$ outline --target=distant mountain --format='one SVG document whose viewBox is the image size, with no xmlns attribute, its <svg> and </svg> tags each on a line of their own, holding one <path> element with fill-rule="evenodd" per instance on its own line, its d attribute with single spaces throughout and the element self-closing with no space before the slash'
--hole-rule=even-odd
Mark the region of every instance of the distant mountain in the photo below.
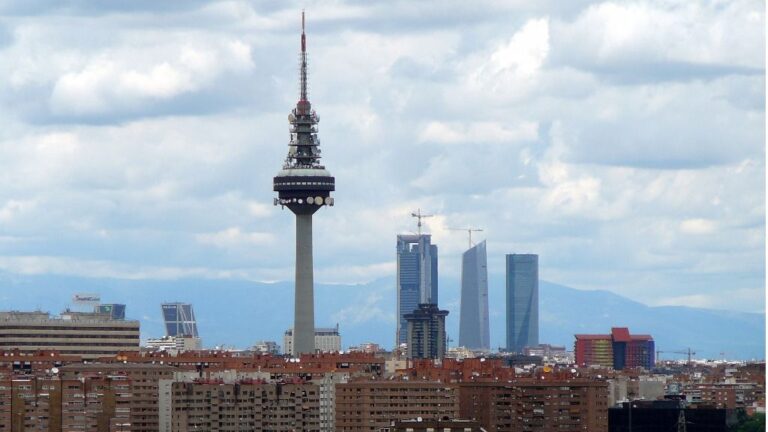
<svg viewBox="0 0 768 432">
<path fill-rule="evenodd" d="M 39 309 L 57 313 L 70 305 L 73 294 L 79 292 L 98 292 L 105 303 L 126 303 L 128 316 L 142 321 L 142 338 L 163 335 L 160 303 L 174 301 L 191 302 L 194 306 L 201 335 L 206 346 L 222 345 L 246 347 L 258 340 L 274 340 L 282 345 L 282 332 L 292 325 L 293 303 L 293 285 L 290 281 L 271 284 L 236 280 L 187 279 L 177 280 L 141 280 L 101 279 L 59 276 L 34 276 L 0 273 L 0 310 L 24 310 Z M 540 341 L 572 348 L 574 333 L 609 333 L 611 326 L 627 326 L 632 333 L 653 335 L 657 348 L 663 351 L 680 351 L 689 347 L 697 352 L 697 357 L 719 358 L 721 351 L 728 358 L 740 359 L 765 358 L 765 315 L 682 307 L 650 307 L 606 291 L 586 291 L 542 281 L 540 285 Z M 395 325 L 395 298 L 394 277 L 359 285 L 317 285 L 316 290 L 316 326 L 321 327 L 339 324 L 345 346 L 371 341 L 388 348 L 393 345 Z M 504 285 L 502 278 L 490 277 L 491 340 L 494 347 L 503 346 L 505 337 Z M 459 290 L 456 282 L 440 280 L 440 306 L 450 311 L 447 324 L 449 335 L 456 339 L 458 335 Z M 665 358 L 681 358 L 674 354 L 661 354 Z"/>
</svg>

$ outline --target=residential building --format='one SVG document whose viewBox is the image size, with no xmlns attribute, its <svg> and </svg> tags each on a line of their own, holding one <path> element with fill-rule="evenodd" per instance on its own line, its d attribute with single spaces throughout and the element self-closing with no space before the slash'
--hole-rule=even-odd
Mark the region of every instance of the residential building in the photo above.
<svg viewBox="0 0 768 432">
<path fill-rule="evenodd" d="M 519 353 L 523 352 L 524 347 L 537 345 L 539 340 L 539 310 L 538 291 L 539 287 L 538 264 L 538 255 L 532 254 L 507 254 L 506 259 L 506 347 L 508 351 Z"/>
<path fill-rule="evenodd" d="M 474 350 L 490 350 L 490 342 L 488 300 L 488 286 L 487 263 L 486 242 L 482 241 L 464 252 L 462 256 L 461 285 L 460 321 L 459 330 L 459 345 Z"/>
<path fill-rule="evenodd" d="M 253 380 L 243 380 L 233 383 L 226 383 L 216 380 L 199 379 L 192 382 L 173 382 L 172 387 L 172 431 L 177 432 L 210 431 L 230 432 L 243 431 L 296 431 L 321 432 L 319 416 L 319 391 L 316 385 L 299 381 L 287 383 L 269 383 Z"/>
<path fill-rule="evenodd" d="M 396 345 L 407 343 L 407 322 L 404 315 L 412 313 L 422 303 L 438 304 L 438 249 L 436 245 L 431 244 L 431 235 L 423 234 L 419 235 L 397 235 L 397 299 L 398 325 L 396 333 Z"/>
<path fill-rule="evenodd" d="M 447 347 L 447 341 L 445 327 L 445 319 L 449 312 L 446 310 L 441 310 L 434 304 L 426 303 L 418 304 L 418 308 L 405 316 L 407 324 L 407 357 L 410 359 L 442 359 L 445 355 Z"/>
<path fill-rule="evenodd" d="M 395 421 L 409 420 L 419 418 L 426 420 L 438 420 L 446 417 L 450 419 L 458 418 L 458 400 L 455 386 L 445 383 L 430 381 L 373 380 L 362 380 L 336 385 L 336 432 L 353 431 L 378 431 L 382 428 L 390 427 Z"/>
<path fill-rule="evenodd" d="M 579 432 L 583 431 L 596 432 L 604 432 L 608 431 L 607 404 L 608 400 L 607 383 L 599 381 L 566 377 L 549 376 L 537 378 L 515 379 L 506 381 L 466 381 L 459 384 L 460 410 L 459 417 L 476 420 L 483 427 L 490 431 L 502 432 L 545 431 Z"/>
</svg>

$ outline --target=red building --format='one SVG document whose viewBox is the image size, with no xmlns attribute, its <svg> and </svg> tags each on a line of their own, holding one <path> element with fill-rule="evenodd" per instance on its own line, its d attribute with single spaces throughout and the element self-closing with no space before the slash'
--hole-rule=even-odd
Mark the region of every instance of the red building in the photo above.
<svg viewBox="0 0 768 432">
<path fill-rule="evenodd" d="M 575 335 L 575 359 L 577 364 L 581 366 L 595 366 L 612 367 L 617 370 L 640 367 L 647 369 L 653 368 L 655 364 L 654 341 L 650 335 L 631 335 L 627 327 L 613 327 L 610 334 L 589 335 L 585 334 Z"/>
</svg>

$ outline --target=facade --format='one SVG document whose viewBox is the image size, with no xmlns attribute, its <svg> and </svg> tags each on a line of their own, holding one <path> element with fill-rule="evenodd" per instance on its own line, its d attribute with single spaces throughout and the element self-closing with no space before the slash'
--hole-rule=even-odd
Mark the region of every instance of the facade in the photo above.
<svg viewBox="0 0 768 432">
<path fill-rule="evenodd" d="M 186 336 L 199 337 L 195 316 L 193 310 L 192 305 L 187 303 L 165 303 L 161 306 L 166 329 L 166 336 L 174 337 L 179 336 Z"/>
<path fill-rule="evenodd" d="M 461 296 L 459 338 L 459 345 L 474 350 L 490 350 L 490 344 L 488 301 L 488 286 L 487 263 L 486 242 L 483 241 L 463 253 L 462 260 L 461 285 Z"/>
<path fill-rule="evenodd" d="M 508 351 L 519 353 L 523 352 L 524 347 L 537 345 L 539 340 L 538 297 L 539 280 L 538 273 L 538 255 L 532 254 L 507 254 L 506 259 L 506 345 Z"/>
<path fill-rule="evenodd" d="M 63 382 L 78 381 L 85 383 L 95 383 L 88 387 L 78 387 L 64 386 L 62 399 L 70 398 L 76 401 L 81 400 L 73 407 L 83 410 L 98 421 L 112 426 L 108 429 L 97 429 L 106 431 L 127 430 L 135 432 L 153 432 L 169 430 L 160 423 L 159 397 L 160 399 L 159 382 L 164 379 L 170 379 L 173 375 L 173 367 L 156 364 L 71 364 L 60 367 L 59 377 Z M 78 430 L 81 414 L 74 413 L 71 418 L 63 417 L 63 423 L 71 422 L 63 431 Z M 98 385 L 104 387 L 108 384 L 112 387 L 101 389 L 110 391 L 101 393 L 93 386 Z M 110 377 L 111 381 L 101 382 L 104 377 Z M 88 398 L 93 398 L 95 402 L 88 404 Z M 69 394 L 72 390 L 76 394 Z"/>
<path fill-rule="evenodd" d="M 611 334 L 581 334 L 575 335 L 575 344 L 574 349 L 576 363 L 581 366 L 594 366 L 611 367 L 618 370 L 641 367 L 649 370 L 655 366 L 655 344 L 653 338 L 649 335 L 630 335 L 629 329 L 621 327 L 612 328 Z"/>
<path fill-rule="evenodd" d="M 171 408 L 172 413 L 171 430 L 175 432 L 212 431 L 228 432 L 245 431 L 298 431 L 321 432 L 319 416 L 319 386 L 307 383 L 275 383 L 271 384 L 252 380 L 243 380 L 229 384 L 214 380 L 197 380 L 193 382 L 173 382 Z"/>
<path fill-rule="evenodd" d="M 132 320 L 116 320 L 105 314 L 82 312 L 65 312 L 57 317 L 45 312 L 17 312 L 0 312 L 0 350 L 11 350 L 16 349 L 24 353 L 32 353 L 42 350 L 54 350 L 63 354 L 81 356 L 85 359 L 91 359 L 103 356 L 114 355 L 120 352 L 139 351 L 140 345 L 140 322 Z"/>
<path fill-rule="evenodd" d="M 339 330 L 338 326 L 331 328 L 316 328 L 314 345 L 317 352 L 327 353 L 340 352 L 341 350 L 341 337 L 339 333 Z M 286 353 L 290 353 L 294 352 L 294 346 L 293 329 L 289 329 L 285 331 L 283 341 Z"/>
<path fill-rule="evenodd" d="M 460 418 L 476 420 L 481 426 L 490 431 L 505 432 L 531 431 L 596 432 L 606 432 L 608 428 L 607 408 L 608 392 L 606 383 L 584 379 L 560 379 L 556 377 L 548 377 L 544 379 L 530 379 L 489 382 L 464 382 L 459 384 L 460 406 Z"/>
<path fill-rule="evenodd" d="M 273 189 L 279 196 L 272 201 L 283 208 L 287 207 L 296 216 L 296 248 L 294 326 L 294 343 L 291 352 L 286 348 L 286 354 L 295 355 L 315 352 L 314 339 L 314 283 L 313 278 L 312 215 L 324 206 L 332 206 L 335 202 L 330 195 L 335 189 L 335 178 L 320 163 L 321 158 L 317 133 L 319 118 L 308 100 L 306 37 L 304 31 L 304 16 L 302 12 L 302 24 L 300 66 L 300 89 L 299 100 L 296 106 L 289 115 L 290 131 L 290 141 L 288 145 L 288 154 L 282 169 L 273 179 Z"/>
<path fill-rule="evenodd" d="M 396 346 L 407 342 L 407 323 L 404 315 L 411 313 L 418 308 L 419 303 L 425 303 L 438 304 L 438 251 L 437 246 L 431 244 L 431 235 L 423 234 L 419 235 L 397 235 L 397 297 L 398 325 L 396 333 Z"/>
<path fill-rule="evenodd" d="M 173 337 L 169 336 L 165 336 L 160 338 L 151 338 L 147 340 L 146 347 L 153 350 L 175 352 L 201 350 L 202 348 L 201 338 L 189 336 L 177 336 Z"/>
<path fill-rule="evenodd" d="M 453 385 L 432 381 L 412 381 L 378 380 L 376 381 L 356 381 L 336 385 L 336 431 L 340 432 L 379 431 L 383 428 L 391 427 L 395 421 L 416 419 L 420 417 L 425 420 L 452 419 L 457 418 L 459 409 L 456 389 Z"/>
<path fill-rule="evenodd" d="M 446 310 L 441 310 L 434 304 L 423 303 L 418 305 L 418 308 L 411 313 L 404 315 L 407 322 L 407 357 L 410 359 L 441 359 L 445 356 L 447 345 L 447 341 L 445 327 L 445 317 L 450 313 Z"/>
</svg>

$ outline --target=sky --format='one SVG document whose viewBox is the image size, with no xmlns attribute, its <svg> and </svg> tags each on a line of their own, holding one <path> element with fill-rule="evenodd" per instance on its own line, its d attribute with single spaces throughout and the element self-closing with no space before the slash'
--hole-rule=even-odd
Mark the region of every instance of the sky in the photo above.
<svg viewBox="0 0 768 432">
<path fill-rule="evenodd" d="M 307 10 L 310 98 L 320 118 L 319 131 L 324 164 L 336 178 L 335 205 L 314 215 L 315 280 L 324 283 L 361 283 L 395 275 L 395 234 L 417 231 L 413 210 L 435 215 L 424 223 L 440 250 L 440 277 L 458 280 L 467 234 L 451 228 L 481 227 L 472 240 L 488 240 L 489 272 L 500 275 L 506 253 L 539 253 L 540 278 L 581 289 L 605 289 L 649 305 L 679 305 L 756 312 L 765 310 L 765 3 L 747 0 L 537 1 L 185 1 L 0 0 L 0 271 L 12 274 L 176 280 L 181 278 L 287 280 L 293 277 L 294 217 L 273 204 L 272 178 L 283 165 L 289 139 L 287 116 L 298 97 L 298 59 L 301 9 Z M 380 295 L 361 306 L 375 312 Z"/>
</svg>

